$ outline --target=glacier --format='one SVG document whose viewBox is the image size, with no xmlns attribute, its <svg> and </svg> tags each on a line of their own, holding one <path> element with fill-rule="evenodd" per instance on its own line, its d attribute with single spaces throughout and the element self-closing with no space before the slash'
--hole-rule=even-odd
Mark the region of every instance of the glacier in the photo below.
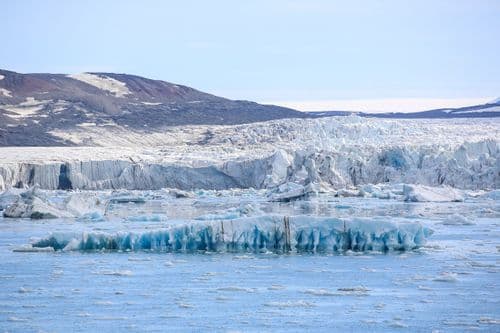
<svg viewBox="0 0 500 333">
<path fill-rule="evenodd" d="M 181 190 L 247 188 L 274 188 L 287 183 L 295 183 L 303 186 L 314 184 L 322 188 L 336 189 L 379 183 L 402 183 L 435 186 L 443 185 L 463 189 L 496 189 L 500 187 L 500 128 L 498 119 L 478 121 L 474 120 L 411 120 L 411 127 L 406 120 L 363 119 L 356 117 L 334 117 L 314 120 L 283 120 L 235 126 L 203 126 L 171 129 L 157 135 L 143 147 L 125 146 L 114 147 L 115 141 L 102 141 L 102 147 L 78 147 L 0 148 L 0 188 L 39 186 L 44 189 L 135 189 L 140 190 L 174 188 Z M 117 138 L 125 133 L 113 133 Z"/>
<path fill-rule="evenodd" d="M 92 250 L 96 251 L 105 250 L 131 251 L 146 250 L 164 252 L 226 252 L 325 253 L 335 253 L 345 251 L 377 251 L 382 252 L 412 250 L 424 245 L 427 238 L 432 234 L 432 230 L 417 223 L 396 223 L 381 219 L 343 219 L 324 217 L 298 216 L 258 216 L 260 217 L 242 218 L 229 220 L 197 222 L 156 230 L 137 232 L 124 231 L 111 234 L 100 232 L 85 232 L 79 235 L 63 233 L 55 233 L 32 244 L 33 248 L 48 248 L 67 251 L 76 250 L 85 251 Z"/>
</svg>

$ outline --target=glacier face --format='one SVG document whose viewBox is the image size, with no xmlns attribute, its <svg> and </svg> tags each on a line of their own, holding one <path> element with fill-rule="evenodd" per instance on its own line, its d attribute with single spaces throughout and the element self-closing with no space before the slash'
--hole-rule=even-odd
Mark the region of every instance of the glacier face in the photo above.
<svg viewBox="0 0 500 333">
<path fill-rule="evenodd" d="M 355 116 L 311 120 L 283 120 L 236 126 L 204 126 L 174 129 L 146 140 L 148 147 L 114 147 L 116 138 L 102 141 L 103 147 L 53 148 L 0 148 L 4 158 L 0 163 L 0 189 L 38 185 L 45 189 L 158 189 L 166 187 L 186 190 L 203 189 L 256 188 L 272 188 L 290 182 L 303 185 L 312 183 L 324 188 L 336 189 L 378 183 L 406 183 L 433 186 L 444 185 L 465 189 L 495 189 L 500 187 L 500 121 L 496 119 L 486 120 L 412 120 L 410 125 L 407 120 L 360 119 Z M 116 134 L 126 142 L 126 133 Z M 86 135 L 82 132 L 71 135 Z"/>
<path fill-rule="evenodd" d="M 334 253 L 344 251 L 377 251 L 412 250 L 424 245 L 427 237 L 432 234 L 432 230 L 416 222 L 399 224 L 378 219 L 343 219 L 323 217 L 299 216 L 286 217 L 282 216 L 261 216 L 235 219 L 227 221 L 214 221 L 196 222 L 157 230 L 136 232 L 120 232 L 113 234 L 94 232 L 78 234 L 55 233 L 32 244 L 34 248 L 43 248 L 50 247 L 56 250 L 109 250 L 130 251 L 147 250 L 163 252 L 258 252 L 265 252 L 285 253 L 291 251 L 298 253 Z"/>
</svg>

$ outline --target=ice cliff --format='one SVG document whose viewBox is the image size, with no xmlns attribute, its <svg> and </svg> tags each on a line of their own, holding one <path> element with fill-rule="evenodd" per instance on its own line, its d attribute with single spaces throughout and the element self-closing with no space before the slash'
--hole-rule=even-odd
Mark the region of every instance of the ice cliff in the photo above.
<svg viewBox="0 0 500 333">
<path fill-rule="evenodd" d="M 457 121 L 412 121 L 411 125 L 404 121 L 373 120 L 344 117 L 315 120 L 285 120 L 246 125 L 172 130 L 179 138 L 167 145 L 157 147 L 133 148 L 100 147 L 71 149 L 67 148 L 1 148 L 0 152 L 4 157 L 0 162 L 0 189 L 38 185 L 44 189 L 157 189 L 166 187 L 184 190 L 201 189 L 256 188 L 273 188 L 286 183 L 293 183 L 301 185 L 315 184 L 320 187 L 337 189 L 366 184 L 401 183 L 435 186 L 444 185 L 465 189 L 500 189 L 500 121 L 493 120 L 480 123 Z"/>
</svg>

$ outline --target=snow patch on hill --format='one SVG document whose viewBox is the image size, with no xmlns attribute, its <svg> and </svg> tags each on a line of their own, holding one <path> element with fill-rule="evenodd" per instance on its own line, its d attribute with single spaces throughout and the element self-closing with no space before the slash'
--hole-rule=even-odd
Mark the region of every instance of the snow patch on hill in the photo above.
<svg viewBox="0 0 500 333">
<path fill-rule="evenodd" d="M 12 95 L 11 91 L 8 90 L 3 88 L 0 88 L 0 95 L 2 95 L 6 97 L 12 97 Z"/>
<path fill-rule="evenodd" d="M 453 113 L 458 114 L 475 113 L 490 112 L 500 112 L 500 106 L 494 106 L 490 107 L 486 107 L 481 109 L 477 109 L 464 111 L 456 111 Z"/>
<path fill-rule="evenodd" d="M 15 114 L 16 115 L 9 114 L 7 115 L 13 118 L 21 118 L 33 116 L 43 109 L 50 100 L 38 100 L 33 97 L 27 97 L 25 101 L 20 103 L 16 105 L 8 105 L 2 106 L 2 108 Z"/>
<path fill-rule="evenodd" d="M 68 77 L 81 81 L 98 88 L 109 92 L 113 94 L 117 97 L 123 97 L 131 93 L 127 87 L 125 83 L 104 75 L 98 75 L 87 73 L 81 73 L 79 74 L 68 75 Z"/>
</svg>

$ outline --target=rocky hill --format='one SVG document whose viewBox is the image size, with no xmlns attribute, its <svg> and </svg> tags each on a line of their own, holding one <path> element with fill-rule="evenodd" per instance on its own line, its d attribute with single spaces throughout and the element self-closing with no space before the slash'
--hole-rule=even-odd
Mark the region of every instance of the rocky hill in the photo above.
<svg viewBox="0 0 500 333">
<path fill-rule="evenodd" d="M 105 73 L 86 73 L 74 75 L 52 74 L 22 74 L 10 71 L 0 70 L 0 146 L 56 146 L 75 145 L 72 141 L 56 136 L 54 132 L 71 132 L 83 127 L 115 128 L 148 133 L 160 131 L 169 126 L 188 125 L 221 125 L 240 124 L 285 118 L 308 117 L 303 113 L 291 109 L 270 105 L 263 105 L 248 101 L 238 101 L 226 99 L 202 92 L 189 87 L 158 80 L 153 80 L 133 75 Z M 93 145 L 91 136 L 86 144 Z"/>
</svg>

